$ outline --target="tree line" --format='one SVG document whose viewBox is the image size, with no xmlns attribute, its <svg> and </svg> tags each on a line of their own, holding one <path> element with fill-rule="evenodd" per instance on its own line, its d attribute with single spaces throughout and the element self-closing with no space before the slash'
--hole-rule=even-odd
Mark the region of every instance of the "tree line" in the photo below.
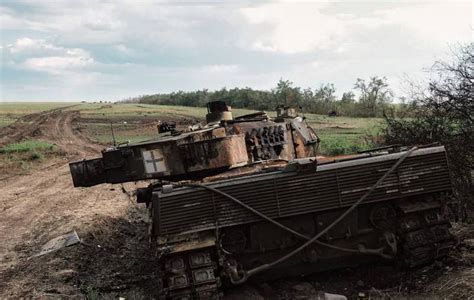
<svg viewBox="0 0 474 300">
<path fill-rule="evenodd" d="M 285 105 L 300 108 L 305 113 L 326 114 L 359 117 L 380 117 L 387 111 L 409 109 L 406 104 L 397 105 L 391 104 L 395 96 L 390 88 L 385 77 L 372 77 L 367 80 L 358 78 L 354 85 L 354 90 L 358 92 L 358 98 L 353 91 L 344 92 L 339 99 L 336 95 L 336 90 L 334 84 L 322 84 L 318 89 L 295 87 L 292 81 L 280 79 L 276 87 L 270 90 L 256 90 L 248 87 L 228 89 L 224 88 L 214 91 L 210 91 L 206 89 L 188 92 L 181 91 L 140 96 L 123 100 L 124 102 L 135 103 L 188 106 L 199 107 L 205 106 L 207 102 L 219 100 L 224 101 L 231 106 L 237 108 L 245 108 L 259 110 L 273 110 L 279 105 Z"/>
</svg>

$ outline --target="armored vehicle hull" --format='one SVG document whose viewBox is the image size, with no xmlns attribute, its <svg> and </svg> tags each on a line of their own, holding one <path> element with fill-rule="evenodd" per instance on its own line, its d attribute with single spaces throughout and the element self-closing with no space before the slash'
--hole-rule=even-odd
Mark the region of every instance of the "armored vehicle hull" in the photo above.
<svg viewBox="0 0 474 300">
<path fill-rule="evenodd" d="M 446 214 L 451 192 L 451 184 L 445 152 L 442 146 L 371 157 L 364 156 L 346 161 L 315 165 L 311 160 L 298 160 L 280 170 L 260 173 L 203 184 L 181 184 L 156 188 L 152 192 L 150 209 L 153 221 L 151 233 L 159 255 L 160 281 L 162 296 L 183 299 L 218 297 L 222 286 L 241 283 L 255 278 L 264 279 L 307 273 L 352 265 L 380 259 L 398 262 L 410 267 L 426 263 L 446 254 L 453 243 Z M 376 185 L 377 181 L 399 162 L 398 166 Z M 350 208 L 354 208 L 339 220 Z M 311 241 L 320 232 L 320 237 Z"/>
<path fill-rule="evenodd" d="M 414 147 L 405 151 L 383 149 L 330 162 L 315 160 L 320 138 L 293 109 L 279 106 L 276 118 L 271 119 L 263 111 L 233 119 L 229 106 L 220 101 L 208 103 L 207 124 L 177 131 L 175 124 L 159 124 L 157 138 L 146 142 L 110 147 L 102 152 L 102 157 L 70 163 L 70 169 L 75 187 L 86 187 L 104 183 L 118 183 L 143 180 L 156 180 L 149 187 L 136 190 L 137 202 L 147 204 L 151 217 L 151 241 L 157 255 L 157 268 L 159 275 L 160 297 L 164 299 L 206 299 L 221 297 L 224 286 L 240 284 L 253 279 L 269 279 L 279 276 L 298 275 L 377 260 L 390 260 L 410 267 L 426 263 L 446 254 L 453 243 L 447 218 L 448 207 L 451 197 L 451 183 L 445 151 L 442 146 L 418 149 Z"/>
</svg>

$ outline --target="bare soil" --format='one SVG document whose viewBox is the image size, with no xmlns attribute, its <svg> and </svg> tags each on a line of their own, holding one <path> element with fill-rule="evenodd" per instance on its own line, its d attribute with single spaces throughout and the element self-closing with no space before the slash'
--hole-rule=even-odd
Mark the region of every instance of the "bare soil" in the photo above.
<svg viewBox="0 0 474 300">
<path fill-rule="evenodd" d="M 127 192 L 136 189 L 136 184 L 104 185 L 88 188 L 73 188 L 69 172 L 68 161 L 96 156 L 104 146 L 93 142 L 78 130 L 76 122 L 80 116 L 79 111 L 55 109 L 46 112 L 25 116 L 10 126 L 0 129 L 0 145 L 19 141 L 25 138 L 32 137 L 54 143 L 65 154 L 48 160 L 30 174 L 0 179 L 0 299 L 25 297 L 30 298 L 116 298 L 120 296 L 130 299 L 147 299 L 156 297 L 156 283 L 155 264 L 150 254 L 147 234 L 148 220 L 145 208 L 137 205 Z M 227 299 L 312 299 L 320 291 L 344 295 L 355 299 L 359 292 L 376 297 L 386 298 L 414 296 L 430 298 L 437 297 L 467 298 L 474 294 L 474 260 L 473 249 L 467 244 L 460 242 L 449 258 L 414 270 L 401 270 L 391 264 L 379 264 L 322 273 L 307 277 L 286 279 L 268 283 L 253 284 L 234 288 L 228 291 Z M 75 229 L 83 242 L 40 257 L 32 257 L 48 240 Z M 454 232 L 462 239 L 474 239 L 474 226 L 456 225 Z"/>
</svg>

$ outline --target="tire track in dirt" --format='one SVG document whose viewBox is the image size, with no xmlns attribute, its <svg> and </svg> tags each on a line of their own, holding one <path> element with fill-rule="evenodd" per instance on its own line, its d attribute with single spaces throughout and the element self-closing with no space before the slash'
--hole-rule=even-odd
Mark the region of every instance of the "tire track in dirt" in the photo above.
<svg viewBox="0 0 474 300">
<path fill-rule="evenodd" d="M 90 188 L 74 188 L 68 166 L 69 161 L 89 156 L 97 156 L 103 146 L 93 142 L 75 127 L 75 122 L 81 115 L 77 111 L 60 108 L 41 113 L 25 116 L 8 127 L 0 129 L 0 145 L 19 141 L 29 138 L 34 138 L 55 144 L 66 156 L 56 158 L 44 163 L 49 165 L 32 172 L 31 174 L 14 176 L 1 181 L 0 188 L 0 236 L 2 241 L 0 245 L 0 299 L 24 297 L 41 298 L 52 289 L 66 295 L 76 295 L 80 292 L 75 279 L 60 274 L 72 272 L 80 278 L 89 276 L 93 282 L 95 274 L 80 271 L 81 266 L 88 271 L 88 265 L 83 262 L 95 256 L 88 253 L 89 249 L 79 245 L 76 249 L 55 252 L 38 258 L 28 259 L 32 254 L 37 253 L 42 245 L 50 239 L 75 229 L 81 238 L 90 236 L 91 228 L 101 228 L 100 224 L 104 220 L 117 220 L 120 224 L 133 221 L 130 217 L 130 211 L 137 211 L 125 194 L 109 185 L 102 185 Z M 83 251 L 72 262 L 67 260 L 67 256 L 76 251 Z M 107 268 L 115 267 L 104 264 L 104 273 L 108 275 Z M 101 261 L 97 260 L 94 265 L 101 265 Z M 110 229 L 101 229 L 106 232 Z"/>
<path fill-rule="evenodd" d="M 47 128 L 46 132 L 50 134 L 45 138 L 51 138 L 51 141 L 56 143 L 63 151 L 72 154 L 77 153 L 78 155 L 97 154 L 104 147 L 95 143 L 85 136 L 76 128 L 74 128 L 74 121 L 78 119 L 80 115 L 78 111 L 65 111 L 67 112 L 62 112 L 56 117 L 57 112 L 52 116 L 54 120 L 54 124 L 50 124 Z"/>
<path fill-rule="evenodd" d="M 75 106 L 73 105 L 44 111 L 36 113 L 23 116 L 19 118 L 13 123 L 7 126 L 0 128 L 0 145 L 4 145 L 8 143 L 18 142 L 23 139 L 28 137 L 32 137 L 38 135 L 39 126 L 45 122 L 48 118 L 50 114 Z"/>
<path fill-rule="evenodd" d="M 103 146 L 94 142 L 80 132 L 75 126 L 75 121 L 81 117 L 79 111 L 66 109 L 74 106 L 58 108 L 38 113 L 24 116 L 12 124 L 0 129 L 0 146 L 6 144 L 20 141 L 29 138 L 34 138 L 50 142 L 56 145 L 67 154 L 71 156 L 84 156 L 99 153 Z"/>
</svg>

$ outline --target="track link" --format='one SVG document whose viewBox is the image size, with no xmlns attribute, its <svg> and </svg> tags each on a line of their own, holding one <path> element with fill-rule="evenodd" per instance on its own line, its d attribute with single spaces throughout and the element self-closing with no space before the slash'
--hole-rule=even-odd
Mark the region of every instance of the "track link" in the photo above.
<svg viewBox="0 0 474 300">
<path fill-rule="evenodd" d="M 188 251 L 171 254 L 166 255 L 160 262 L 160 283 L 160 299 L 186 300 L 197 299 L 218 299 L 222 296 L 219 291 L 219 287 L 221 286 L 220 279 L 217 275 L 217 265 L 215 252 L 213 248 L 206 248 L 195 251 Z"/>
<path fill-rule="evenodd" d="M 402 214 L 400 217 L 398 232 L 401 239 L 403 263 L 408 267 L 414 267 L 420 265 L 425 264 L 447 255 L 449 251 L 453 246 L 455 242 L 454 236 L 449 232 L 450 224 L 447 215 L 443 214 L 443 206 L 438 204 L 437 207 L 420 205 L 415 202 L 412 206 L 416 208 L 408 211 L 402 209 Z"/>
</svg>

